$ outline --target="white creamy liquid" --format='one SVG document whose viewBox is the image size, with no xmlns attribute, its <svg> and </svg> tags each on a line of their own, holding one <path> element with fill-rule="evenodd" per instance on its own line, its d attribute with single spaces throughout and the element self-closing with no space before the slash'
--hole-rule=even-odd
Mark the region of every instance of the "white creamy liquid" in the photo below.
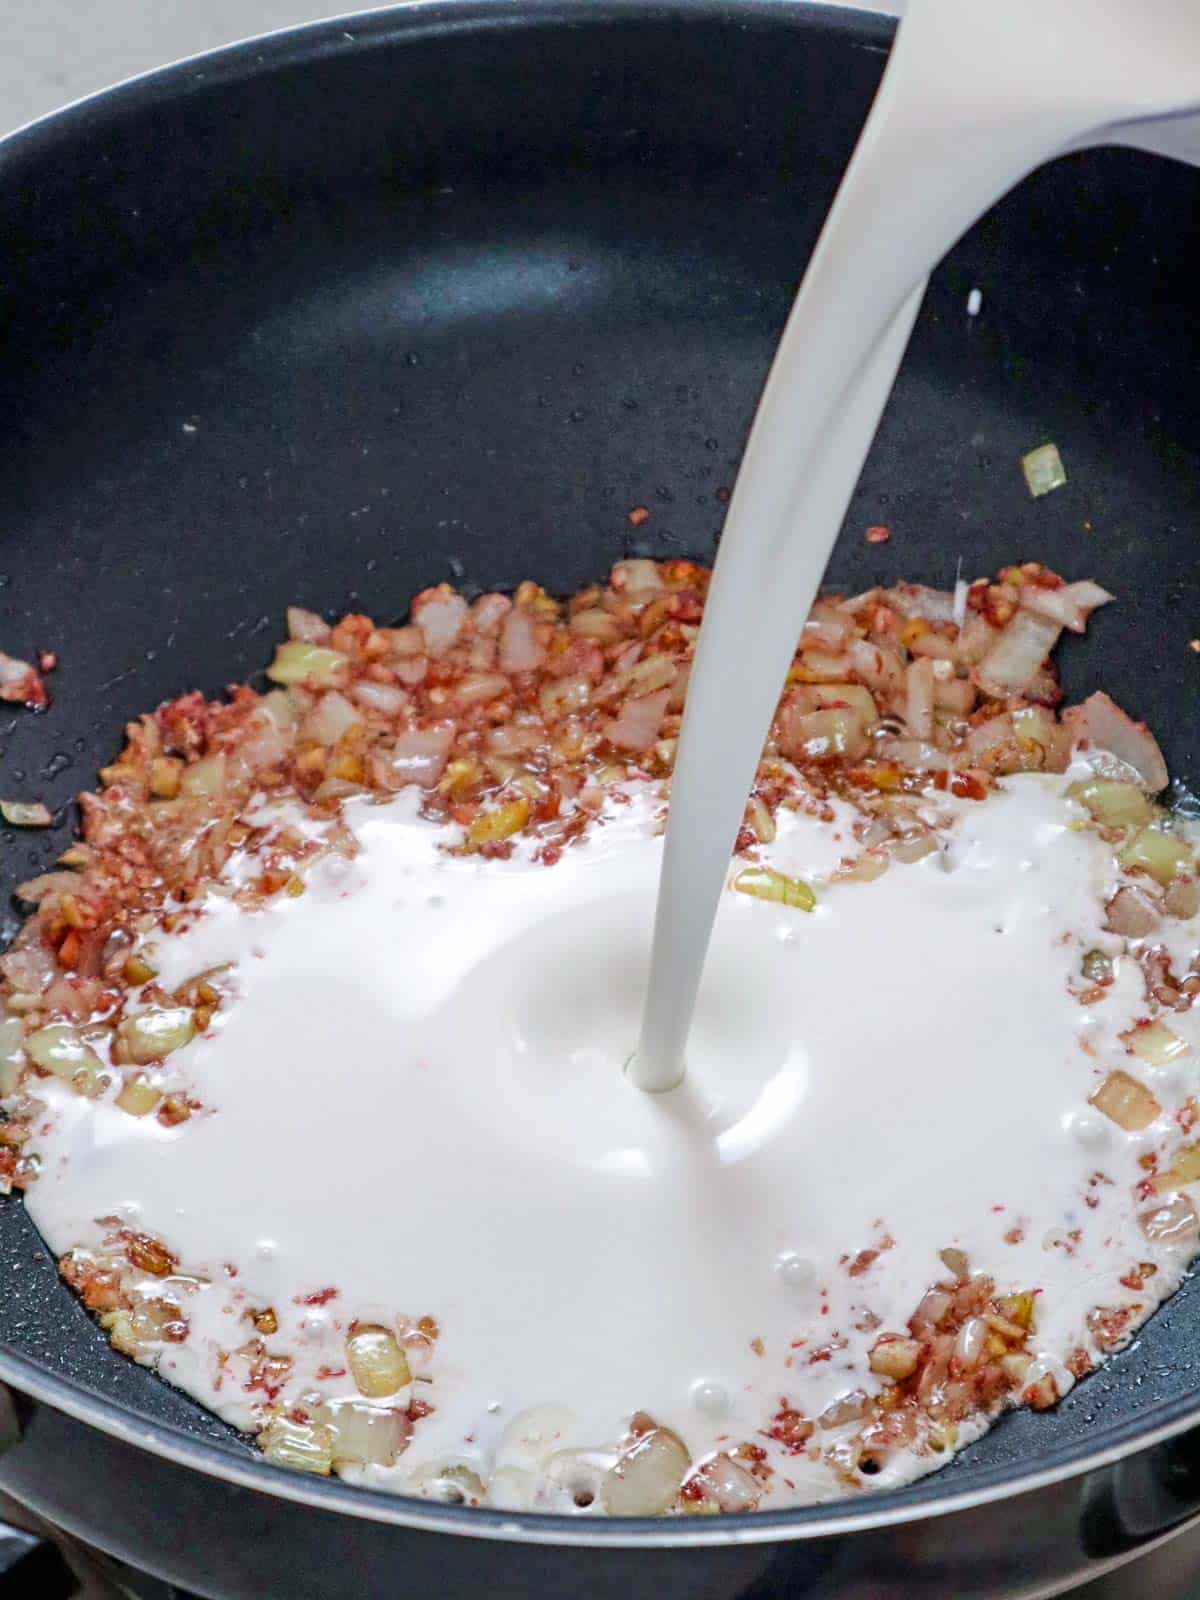
<svg viewBox="0 0 1200 1600">
<path fill-rule="evenodd" d="M 313 1386 L 318 1367 L 344 1374 L 315 1383 L 327 1396 L 352 1395 L 341 1347 L 350 1320 L 434 1314 L 442 1333 L 416 1387 L 434 1407 L 393 1469 L 365 1468 L 367 1478 L 404 1489 L 447 1460 L 472 1463 L 502 1504 L 558 1504 L 532 1467 L 552 1449 L 594 1447 L 603 1462 L 638 1407 L 679 1431 L 695 1458 L 734 1439 L 766 1443 L 780 1499 L 819 1499 L 839 1492 L 826 1467 L 760 1437 L 783 1398 L 810 1418 L 846 1389 L 880 1387 L 865 1365 L 875 1333 L 855 1330 L 865 1308 L 900 1332 L 954 1243 L 1004 1290 L 1040 1288 L 1036 1346 L 1053 1364 L 1086 1340 L 1085 1312 L 1138 1299 L 1116 1281 L 1132 1260 L 1162 1260 L 1151 1301 L 1175 1287 L 1179 1263 L 1141 1238 L 1128 1196 L 1143 1143 L 1088 1111 L 1086 1098 L 1124 1049 L 1116 1038 L 1144 1009 L 1141 972 L 1129 961 L 1104 1003 L 1085 1009 L 1071 993 L 1083 949 L 1116 944 L 1099 929 L 1114 870 L 1110 852 L 1060 796 L 1069 779 L 1020 776 L 980 805 L 937 799 L 931 810 L 960 817 L 948 850 L 870 883 L 821 886 L 815 914 L 723 893 L 682 1088 L 659 1096 L 638 1092 L 620 1070 L 643 998 L 650 916 L 661 862 L 661 801 L 648 783 L 613 798 L 602 825 L 552 867 L 445 854 L 456 833 L 418 818 L 411 789 L 389 804 L 347 807 L 361 854 L 313 868 L 306 893 L 250 914 L 214 894 L 187 930 L 158 937 L 151 956 L 166 987 L 230 961 L 236 990 L 208 1034 L 171 1059 L 205 1110 L 173 1130 L 39 1082 L 48 1111 L 35 1139 L 44 1170 L 27 1195 L 31 1216 L 56 1251 L 101 1240 L 107 1216 L 156 1235 L 211 1284 L 188 1297 L 189 1340 L 163 1349 L 161 1372 L 243 1426 L 256 1399 L 217 1358 L 246 1338 L 245 1307 L 275 1307 L 280 1348 L 299 1352 L 286 1400 Z M 761 858 L 814 882 L 855 852 L 849 807 L 827 822 L 781 809 L 779 837 Z M 900 1455 L 875 1482 L 898 1481 L 938 1462 Z M 858 1278 L 843 1262 L 887 1237 L 894 1243 Z M 1155 1084 L 1169 1118 L 1187 1085 Z M 537 1405 L 554 1407 L 531 1426 L 513 1419 Z M 1071 1254 L 1054 1243 L 1076 1228 L 1081 1238 Z M 297 1303 L 332 1287 L 325 1305 Z M 1088 1190 L 1097 1169 L 1114 1182 Z"/>
<path fill-rule="evenodd" d="M 729 508 L 689 684 L 686 714 L 674 768 L 671 821 L 658 906 L 650 982 L 633 1073 L 642 1088 L 659 1091 L 682 1078 L 690 1019 L 721 884 L 783 682 L 890 391 L 931 271 L 969 226 L 1034 167 L 1070 149 L 1123 138 L 1114 125 L 1195 101 L 1195 28 L 1190 0 L 1150 0 L 1131 29 L 1125 5 L 1073 0 L 909 0 L 878 96 L 808 269 L 768 378 Z"/>
</svg>

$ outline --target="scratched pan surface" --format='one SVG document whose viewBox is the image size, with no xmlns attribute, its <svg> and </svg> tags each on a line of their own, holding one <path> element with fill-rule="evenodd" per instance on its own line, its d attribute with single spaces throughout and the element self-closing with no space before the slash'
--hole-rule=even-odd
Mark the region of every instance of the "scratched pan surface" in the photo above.
<svg viewBox="0 0 1200 1600">
<path fill-rule="evenodd" d="M 569 4 L 426 5 L 293 33 L 168 71 L 64 114 L 0 145 L 0 647 L 59 652 L 52 709 L 0 720 L 0 792 L 45 797 L 62 819 L 49 835 L 0 834 L 5 889 L 52 860 L 74 827 L 73 796 L 114 751 L 128 717 L 192 686 L 212 693 L 261 669 L 287 603 L 399 618 L 415 589 L 445 577 L 485 589 L 532 576 L 569 591 L 629 552 L 710 557 L 753 406 L 793 291 L 884 64 L 890 24 L 781 1 Z M 906 576 L 938 584 L 1024 557 L 1099 579 L 1121 597 L 1061 659 L 1070 694 L 1099 680 L 1158 729 L 1176 775 L 1200 780 L 1192 635 L 1200 632 L 1197 548 L 1197 174 L 1146 157 L 1106 151 L 1041 171 L 973 232 L 939 271 L 833 563 L 830 580 L 853 589 Z M 0 1354 L 33 1385 L 145 1423 L 150 1444 L 190 1435 L 219 1463 L 252 1458 L 245 1443 L 151 1375 L 117 1357 L 56 1277 L 17 1199 L 0 1202 Z M 1017 1416 L 906 1496 L 920 1502 L 1072 1459 L 1200 1411 L 1193 1281 L 1126 1354 L 1048 1417 Z M 1071 483 L 1043 501 L 1030 500 L 1018 468 L 1022 453 L 1054 438 Z M 894 530 L 887 545 L 866 545 L 863 528 L 882 521 Z M 651 508 L 634 541 L 626 510 Z M 969 319 L 966 296 L 978 285 L 984 309 Z"/>
</svg>

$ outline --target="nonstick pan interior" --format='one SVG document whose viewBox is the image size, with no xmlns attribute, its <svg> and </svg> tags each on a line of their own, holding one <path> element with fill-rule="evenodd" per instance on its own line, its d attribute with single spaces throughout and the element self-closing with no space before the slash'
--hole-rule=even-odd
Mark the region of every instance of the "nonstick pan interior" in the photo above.
<svg viewBox="0 0 1200 1600">
<path fill-rule="evenodd" d="M 51 711 L 0 720 L 0 787 L 63 808 L 52 834 L 2 834 L 5 887 L 48 865 L 70 835 L 73 797 L 116 748 L 125 719 L 191 686 L 211 692 L 261 669 L 288 602 L 394 620 L 418 588 L 443 577 L 484 589 L 532 576 L 569 591 L 627 552 L 711 556 L 753 406 L 791 297 L 883 67 L 890 25 L 791 1 L 517 4 L 434 4 L 300 31 L 168 71 L 37 126 L 0 147 L 0 407 L 0 648 L 59 652 Z M 1196 174 L 1137 154 L 1104 151 L 1045 169 L 987 218 L 937 273 L 892 404 L 835 554 L 830 583 L 852 589 L 905 576 L 941 584 L 1028 557 L 1104 583 L 1120 597 L 1061 658 L 1069 694 L 1101 682 L 1159 732 L 1174 774 L 1199 778 L 1197 617 Z M 1128 1352 L 1048 1416 L 1016 1415 L 905 1499 L 929 1500 L 1119 1441 L 1200 1407 L 1191 1281 Z M 17 1200 L 0 1202 L 0 1348 L 134 1414 L 249 1460 L 249 1447 L 179 1394 L 116 1355 L 57 1278 Z M 1021 480 L 1020 456 L 1052 438 L 1066 459 L 1069 487 L 1034 503 Z M 890 543 L 868 546 L 863 529 L 890 524 Z M 640 503 L 652 516 L 635 532 L 626 511 Z M 966 296 L 977 285 L 984 310 L 970 319 Z"/>
</svg>

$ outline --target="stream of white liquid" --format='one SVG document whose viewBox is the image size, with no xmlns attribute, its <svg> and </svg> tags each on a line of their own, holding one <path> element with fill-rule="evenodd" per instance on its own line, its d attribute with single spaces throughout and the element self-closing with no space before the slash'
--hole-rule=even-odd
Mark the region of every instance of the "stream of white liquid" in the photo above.
<svg viewBox="0 0 1200 1600">
<path fill-rule="evenodd" d="M 1182 0 L 1152 0 L 1131 28 L 1126 8 L 1091 0 L 914 0 L 902 23 L 881 89 L 793 308 L 758 410 L 725 524 L 689 686 L 686 716 L 677 754 L 645 1012 L 630 1076 L 644 1090 L 663 1091 L 683 1080 L 688 1032 L 719 897 L 756 768 L 785 677 L 905 350 L 930 270 L 977 218 L 1037 165 L 1055 155 L 1096 142 L 1155 143 L 1128 123 L 1196 95 L 1180 65 L 1196 59 L 1195 27 Z"/>
</svg>

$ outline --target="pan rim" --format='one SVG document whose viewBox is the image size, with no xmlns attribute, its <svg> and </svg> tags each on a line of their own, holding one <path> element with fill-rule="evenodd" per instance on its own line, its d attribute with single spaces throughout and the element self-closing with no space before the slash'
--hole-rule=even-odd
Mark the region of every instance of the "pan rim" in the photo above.
<svg viewBox="0 0 1200 1600">
<path fill-rule="evenodd" d="M 0 1342 L 0 1379 L 21 1393 L 118 1441 L 227 1483 L 318 1510 L 427 1532 L 539 1545 L 603 1549 L 697 1548 L 817 1539 L 888 1528 L 968 1511 L 1099 1472 L 1200 1425 L 1200 1390 L 1175 1396 L 1151 1409 L 1160 1421 L 1129 1417 L 1108 1431 L 1110 1442 L 1088 1453 L 1072 1442 L 1046 1452 L 1042 1469 L 1028 1474 L 1012 1461 L 981 1470 L 979 1486 L 932 1496 L 912 1488 L 872 1494 L 864 1502 L 850 1500 L 755 1514 L 694 1519 L 591 1519 L 447 1506 L 286 1471 L 248 1454 L 242 1461 L 221 1443 L 189 1436 L 175 1425 L 137 1415 L 78 1380 L 48 1371 L 32 1358 Z M 893 15 L 815 0 L 590 0 L 584 9 L 575 0 L 401 0 L 396 6 L 339 15 L 279 29 L 153 69 L 81 97 L 0 137 L 0 182 L 44 141 L 80 136 L 95 118 L 136 111 L 187 88 L 198 92 L 265 69 L 324 55 L 370 49 L 391 38 L 529 26 L 593 28 L 644 20 L 703 16 L 732 25 L 757 20 L 777 26 L 785 16 L 825 29 L 857 35 L 864 47 L 885 51 L 896 25 Z"/>
</svg>

